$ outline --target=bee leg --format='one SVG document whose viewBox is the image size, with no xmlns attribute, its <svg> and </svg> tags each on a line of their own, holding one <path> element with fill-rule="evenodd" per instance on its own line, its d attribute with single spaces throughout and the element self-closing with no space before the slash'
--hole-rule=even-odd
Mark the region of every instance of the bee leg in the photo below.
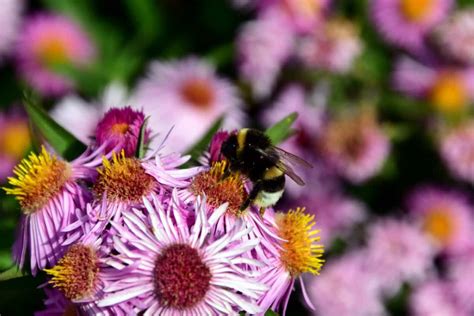
<svg viewBox="0 0 474 316">
<path fill-rule="evenodd" d="M 241 212 L 242 211 L 248 208 L 250 205 L 255 199 L 260 191 L 260 186 L 261 186 L 259 182 L 255 183 L 253 188 L 249 194 L 247 198 L 244 202 L 240 208 Z"/>
</svg>

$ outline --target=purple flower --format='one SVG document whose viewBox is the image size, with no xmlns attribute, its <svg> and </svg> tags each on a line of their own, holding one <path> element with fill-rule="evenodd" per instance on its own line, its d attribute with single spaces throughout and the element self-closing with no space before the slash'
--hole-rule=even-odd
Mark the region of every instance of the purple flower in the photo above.
<svg viewBox="0 0 474 316">
<path fill-rule="evenodd" d="M 440 250 L 450 253 L 458 253 L 467 249 L 473 242 L 473 207 L 468 202 L 466 196 L 459 192 L 453 191 L 449 191 L 434 187 L 427 186 L 416 189 L 409 198 L 408 204 L 408 208 L 411 214 L 418 224 Z"/>
<path fill-rule="evenodd" d="M 101 306 L 111 306 L 115 304 L 128 301 L 135 306 L 135 312 L 144 311 L 148 314 L 180 315 L 211 314 L 223 313 L 232 314 L 242 310 L 252 313 L 257 313 L 263 310 L 253 302 L 267 289 L 264 285 L 254 281 L 251 272 L 240 269 L 239 265 L 244 264 L 252 266 L 259 265 L 257 261 L 244 256 L 258 244 L 258 240 L 245 238 L 248 233 L 241 225 L 237 225 L 234 230 L 219 238 L 214 238 L 212 232 L 216 222 L 226 210 L 226 205 L 222 206 L 208 218 L 205 201 L 197 201 L 193 208 L 196 214 L 196 221 L 190 229 L 179 207 L 180 201 L 166 202 L 154 196 L 153 204 L 144 198 L 144 204 L 148 213 L 148 218 L 144 217 L 142 212 L 137 210 L 124 214 L 124 227 L 114 224 L 119 236 L 114 236 L 114 248 L 119 254 L 110 260 L 111 264 L 118 271 L 108 276 L 112 286 L 104 288 L 108 295 L 97 304 Z M 122 277 L 127 270 L 127 278 Z"/>
<path fill-rule="evenodd" d="M 366 256 L 366 266 L 375 279 L 379 281 L 380 289 L 389 297 L 397 293 L 403 281 L 412 283 L 421 281 L 425 278 L 432 267 L 432 262 L 435 252 L 429 240 L 423 232 L 417 227 L 404 222 L 393 219 L 385 219 L 374 224 L 369 228 L 367 249 Z"/>
<path fill-rule="evenodd" d="M 133 106 L 142 109 L 146 115 L 150 115 L 150 125 L 157 130 L 166 131 L 174 126 L 174 130 L 169 136 L 168 146 L 173 151 L 182 151 L 192 146 L 211 126 L 213 122 L 221 116 L 225 115 L 224 128 L 241 128 L 244 118 L 237 90 L 230 82 L 217 76 L 216 72 L 213 66 L 202 60 L 192 57 L 183 60 L 164 62 L 153 62 L 150 67 L 148 76 L 140 81 L 132 98 Z"/>
<path fill-rule="evenodd" d="M 19 72 L 23 79 L 29 83 L 33 88 L 42 94 L 48 96 L 55 96 L 63 94 L 72 89 L 75 84 L 68 78 L 55 71 L 55 67 L 62 66 L 84 67 L 92 63 L 95 53 L 93 45 L 88 37 L 81 28 L 81 27 L 68 18 L 63 16 L 44 13 L 30 17 L 26 20 L 17 42 L 16 50 Z"/>
<path fill-rule="evenodd" d="M 448 271 L 448 278 L 452 292 L 458 304 L 471 313 L 474 313 L 474 288 L 472 285 L 474 281 L 474 249 L 472 246 L 469 250 L 449 258 L 447 263 Z"/>
<path fill-rule="evenodd" d="M 131 157 L 136 153 L 141 128 L 145 121 L 144 112 L 134 111 L 129 106 L 121 109 L 113 108 L 106 112 L 101 120 L 98 124 L 95 132 L 97 146 L 101 146 L 102 144 L 106 144 L 105 150 L 106 152 L 114 150 L 120 151 L 122 148 L 124 151 L 126 156 Z M 150 129 L 147 128 L 144 135 L 144 143 L 147 144 L 150 138 Z"/>
<path fill-rule="evenodd" d="M 453 3 L 453 0 L 424 0 L 420 1 L 404 0 L 371 0 L 370 5 L 371 16 L 379 32 L 388 42 L 396 45 L 416 53 L 420 53 L 425 51 L 425 45 L 424 43 L 425 37 L 431 29 L 439 23 L 449 14 L 449 10 Z"/>
<path fill-rule="evenodd" d="M 1 4 L 0 13 L 1 28 L 0 45 L 0 60 L 2 60 L 4 56 L 10 54 L 16 38 L 18 33 L 21 20 L 21 14 L 23 10 L 25 0 L 3 0 Z"/>
<path fill-rule="evenodd" d="M 87 151 L 77 159 L 69 163 L 51 154 L 43 147 L 39 155 L 32 153 L 14 169 L 15 177 L 8 178 L 11 188 L 4 188 L 7 194 L 14 195 L 20 204 L 22 213 L 17 239 L 13 247 L 13 258 L 21 269 L 24 265 L 27 253 L 29 253 L 31 270 L 33 275 L 40 269 L 52 266 L 58 261 L 64 249 L 61 245 L 65 237 L 59 232 L 73 220 L 76 207 L 82 208 L 90 194 L 76 181 L 90 179 L 95 175 L 94 167 L 98 165 L 101 159 L 97 157 L 101 154 L 103 147 L 93 152 Z"/>
<path fill-rule="evenodd" d="M 474 184 L 474 121 L 469 121 L 461 125 L 452 129 L 442 136 L 439 147 L 440 153 L 448 168 L 455 177 Z"/>
</svg>

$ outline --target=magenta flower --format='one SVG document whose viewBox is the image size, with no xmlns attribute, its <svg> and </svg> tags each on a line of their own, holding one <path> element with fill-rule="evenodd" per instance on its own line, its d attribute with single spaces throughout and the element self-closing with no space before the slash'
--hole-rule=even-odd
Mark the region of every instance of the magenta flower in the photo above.
<svg viewBox="0 0 474 316">
<path fill-rule="evenodd" d="M 434 187 L 421 187 L 414 191 L 409 198 L 408 209 L 413 217 L 423 230 L 431 239 L 433 243 L 442 251 L 450 253 L 458 253 L 465 250 L 472 244 L 473 232 L 473 207 L 468 202 L 465 195 L 455 191 L 449 191 Z"/>
<path fill-rule="evenodd" d="M 474 184 L 474 121 L 468 121 L 466 123 L 454 128 L 441 137 L 439 148 L 440 153 L 448 168 L 455 177 Z"/>
<path fill-rule="evenodd" d="M 253 314 L 264 310 L 253 302 L 266 290 L 265 286 L 254 281 L 250 272 L 237 268 L 241 263 L 252 266 L 259 265 L 257 261 L 242 256 L 250 251 L 258 244 L 258 240 L 243 238 L 248 232 L 241 225 L 237 225 L 234 230 L 219 238 L 211 234 L 216 222 L 226 210 L 226 204 L 222 206 L 207 218 L 206 202 L 197 201 L 194 207 L 196 218 L 194 225 L 190 229 L 179 208 L 180 202 L 176 201 L 168 204 L 154 196 L 152 205 L 147 199 L 143 201 L 149 216 L 145 219 L 139 210 L 124 214 L 124 227 L 112 223 L 118 232 L 118 236 L 114 236 L 114 246 L 119 255 L 110 260 L 111 264 L 118 271 L 108 276 L 112 284 L 104 290 L 109 294 L 97 304 L 101 306 L 110 306 L 127 301 L 134 305 L 136 312 L 145 311 L 146 314 L 181 315 L 210 314 L 233 314 L 243 310 Z M 122 277 L 127 270 L 127 278 Z"/>
<path fill-rule="evenodd" d="M 131 110 L 131 107 L 126 107 L 121 109 L 113 108 L 106 112 L 101 120 L 97 125 L 95 134 L 97 147 L 106 144 L 105 151 L 108 152 L 114 150 L 119 151 L 123 149 L 127 157 L 134 156 L 137 150 L 139 136 L 142 126 L 145 122 L 145 117 L 143 112 Z M 149 143 L 151 130 L 147 128 L 144 135 L 144 142 L 145 144 Z"/>
<path fill-rule="evenodd" d="M 93 45 L 88 37 L 81 28 L 81 27 L 66 17 L 62 16 L 43 13 L 34 16 L 27 19 L 19 37 L 16 48 L 16 53 L 18 60 L 18 66 L 21 77 L 40 93 L 47 96 L 55 96 L 63 94 L 72 89 L 75 84 L 68 78 L 55 71 L 55 67 L 61 66 L 84 67 L 90 64 L 93 60 L 95 53 Z"/>
<path fill-rule="evenodd" d="M 403 281 L 404 282 L 416 283 L 421 281 L 425 278 L 432 267 L 432 260 L 434 259 L 435 251 L 426 235 L 417 227 L 405 222 L 392 219 L 385 219 L 374 224 L 369 228 L 367 249 L 365 263 L 368 270 L 379 283 L 380 288 L 385 295 L 389 297 L 396 294 Z"/>
<path fill-rule="evenodd" d="M 449 13 L 450 8 L 453 4 L 453 0 L 425 0 L 421 1 L 403 0 L 371 0 L 370 5 L 371 16 L 377 29 L 387 42 L 391 43 L 416 53 L 420 53 L 425 51 L 425 45 L 424 41 L 426 36 L 430 30 L 444 19 Z"/>
<path fill-rule="evenodd" d="M 218 117 L 225 115 L 224 128 L 232 129 L 241 127 L 244 117 L 241 109 L 242 105 L 235 87 L 228 81 L 218 77 L 213 66 L 202 60 L 192 57 L 183 60 L 164 62 L 155 62 L 151 64 L 148 76 L 140 81 L 132 98 L 133 106 L 143 110 L 146 115 L 150 115 L 150 125 L 157 130 L 166 131 L 175 126 L 166 145 L 173 151 L 182 151 L 187 149 L 197 141 Z"/>
<path fill-rule="evenodd" d="M 27 253 L 29 253 L 31 271 L 34 276 L 38 269 L 43 269 L 55 264 L 64 250 L 61 244 L 65 237 L 60 233 L 64 227 L 72 222 L 76 207 L 83 207 L 90 194 L 76 181 L 91 179 L 95 174 L 94 167 L 100 163 L 100 155 L 103 148 L 99 148 L 95 152 L 87 151 L 77 159 L 69 163 L 51 154 L 44 147 L 39 155 L 32 153 L 15 168 L 15 177 L 8 178 L 11 188 L 4 188 L 7 194 L 14 195 L 21 206 L 22 214 L 17 239 L 13 247 L 13 258 L 21 269 L 24 265 Z"/>
<path fill-rule="evenodd" d="M 465 109 L 474 99 L 474 68 L 468 68 L 437 66 L 429 66 L 420 63 L 405 56 L 396 63 L 393 78 L 393 83 L 396 89 L 408 95 L 427 100 L 437 110 L 443 113 L 457 113 Z"/>
</svg>

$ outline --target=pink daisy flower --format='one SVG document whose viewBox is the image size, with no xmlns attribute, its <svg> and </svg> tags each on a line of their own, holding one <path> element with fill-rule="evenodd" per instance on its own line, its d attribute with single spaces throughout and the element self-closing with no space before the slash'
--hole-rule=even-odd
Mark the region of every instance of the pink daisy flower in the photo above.
<svg viewBox="0 0 474 316">
<path fill-rule="evenodd" d="M 4 182 L 8 176 L 12 176 L 14 167 L 23 157 L 30 145 L 30 135 L 27 117 L 17 112 L 7 113 L 0 113 L 0 183 Z"/>
<path fill-rule="evenodd" d="M 325 316 L 380 316 L 386 314 L 384 308 L 383 303 L 378 294 L 376 281 L 365 271 L 363 266 L 364 258 L 361 254 L 349 254 L 335 260 L 329 261 L 322 274 L 316 278 L 308 278 L 308 290 L 309 296 L 314 303 L 316 311 L 312 315 Z"/>
<path fill-rule="evenodd" d="M 148 76 L 139 83 L 132 99 L 133 106 L 142 109 L 146 115 L 150 115 L 150 126 L 154 126 L 157 130 L 166 131 L 174 126 L 174 130 L 169 136 L 167 144 L 171 150 L 182 151 L 189 148 L 199 139 L 218 117 L 225 114 L 224 128 L 234 129 L 242 126 L 244 118 L 241 108 L 242 105 L 235 87 L 228 81 L 218 77 L 213 66 L 202 60 L 194 58 L 189 58 L 180 61 L 160 62 L 155 62 L 151 64 Z"/>
<path fill-rule="evenodd" d="M 149 218 L 144 218 L 139 210 L 124 214 L 124 227 L 113 224 L 119 233 L 114 238 L 115 249 L 120 254 L 110 261 L 117 270 L 115 276 L 110 273 L 111 286 L 104 289 L 109 294 L 99 302 L 99 306 L 112 306 L 118 303 L 129 301 L 134 305 L 137 312 L 144 311 L 146 315 L 160 314 L 167 315 L 196 315 L 233 314 L 243 310 L 252 314 L 264 311 L 253 302 L 266 290 L 265 286 L 252 280 L 250 273 L 238 268 L 239 264 L 259 265 L 257 261 L 241 257 L 250 251 L 259 243 L 254 239 L 241 240 L 248 232 L 239 224 L 235 230 L 217 239 L 211 234 L 217 219 L 226 211 L 226 204 L 207 218 L 206 203 L 198 201 L 194 207 L 196 214 L 196 221 L 190 230 L 180 210 L 174 207 L 164 208 L 160 199 L 154 198 L 152 204 L 144 198 L 144 204 L 149 214 Z M 122 278 L 123 270 L 127 270 L 127 278 Z"/>
<path fill-rule="evenodd" d="M 298 54 L 304 63 L 308 66 L 333 72 L 340 73 L 344 73 L 350 70 L 355 60 L 362 52 L 363 44 L 358 34 L 358 31 L 355 25 L 349 21 L 338 18 L 334 18 L 322 24 L 322 30 L 318 28 L 307 37 L 302 40 L 298 50 Z"/>
<path fill-rule="evenodd" d="M 451 285 L 452 292 L 460 306 L 471 313 L 474 313 L 474 287 L 472 286 L 474 281 L 474 247 L 472 247 L 467 251 L 458 255 L 450 257 L 447 263 L 448 275 L 448 279 Z"/>
<path fill-rule="evenodd" d="M 442 52 L 449 57 L 457 61 L 470 64 L 474 64 L 474 54 L 472 47 L 474 44 L 474 10 L 470 9 L 465 9 L 454 14 L 446 21 L 437 27 L 434 32 L 434 40 Z"/>
<path fill-rule="evenodd" d="M 456 113 L 466 108 L 474 99 L 474 69 L 468 68 L 458 68 L 438 66 L 430 66 L 424 65 L 405 56 L 396 63 L 393 78 L 394 87 L 401 92 L 411 96 L 427 100 L 432 105 L 434 109 L 443 113 Z"/>
<path fill-rule="evenodd" d="M 432 262 L 435 252 L 429 240 L 423 232 L 416 227 L 405 222 L 392 219 L 385 219 L 374 224 L 369 228 L 368 237 L 368 242 L 366 256 L 366 265 L 371 274 L 375 274 L 375 279 L 379 281 L 380 289 L 389 297 L 396 294 L 403 282 L 417 283 L 425 278 L 432 267 Z M 402 257 L 403 262 L 399 262 Z"/>
<path fill-rule="evenodd" d="M 473 208 L 467 201 L 466 197 L 460 193 L 455 191 L 448 191 L 433 187 L 422 187 L 415 190 L 409 198 L 408 204 L 408 208 L 411 214 L 422 229 L 431 239 L 434 244 L 439 247 L 441 251 L 445 251 L 449 253 L 458 253 L 465 250 L 472 244 L 473 232 Z"/>
<path fill-rule="evenodd" d="M 249 83 L 256 98 L 263 99 L 269 95 L 284 64 L 292 53 L 295 36 L 289 27 L 286 27 L 286 21 L 282 15 L 272 13 L 263 16 L 256 20 L 248 22 L 241 29 L 237 39 L 237 58 L 239 74 L 243 80 Z"/>
<path fill-rule="evenodd" d="M 63 94 L 73 88 L 74 84 L 71 79 L 54 71 L 54 67 L 64 65 L 76 67 L 84 67 L 91 64 L 95 54 L 93 45 L 85 32 L 75 23 L 67 17 L 44 13 L 33 16 L 27 19 L 20 34 L 16 48 L 16 55 L 18 59 L 18 66 L 21 77 L 31 85 L 36 90 L 42 94 L 48 96 L 55 96 Z"/>
<path fill-rule="evenodd" d="M 0 46 L 0 58 L 3 57 L 11 52 L 15 40 L 17 36 L 21 20 L 21 14 L 23 10 L 24 4 L 24 0 L 0 0 L 0 19 L 1 23 Z"/>
<path fill-rule="evenodd" d="M 280 238 L 272 242 L 276 247 L 267 242 L 264 246 L 266 251 L 263 257 L 258 259 L 264 260 L 267 264 L 258 270 L 259 281 L 269 286 L 269 290 L 262 295 L 258 301 L 258 305 L 264 310 L 272 309 L 277 312 L 281 310 L 283 315 L 285 315 L 290 295 L 293 290 L 296 279 L 299 279 L 305 301 L 310 308 L 314 309 L 312 302 L 307 293 L 303 279 L 303 274 L 308 273 L 318 275 L 324 262 L 321 258 L 323 253 L 323 247 L 319 242 L 319 230 L 312 228 L 315 224 L 314 219 L 314 215 L 305 214 L 304 209 L 298 208 L 295 210 L 291 210 L 286 213 L 277 213 L 274 217 L 274 224 L 276 232 Z"/>
<path fill-rule="evenodd" d="M 378 30 L 387 42 L 391 43 L 417 53 L 423 52 L 425 48 L 424 43 L 425 37 L 430 30 L 444 19 L 449 13 L 450 9 L 453 4 L 453 0 L 424 0 L 420 1 L 404 0 L 371 0 L 370 5 L 371 16 Z"/>
<path fill-rule="evenodd" d="M 474 184 L 474 121 L 469 121 L 453 129 L 441 137 L 439 148 L 440 153 L 448 168 L 455 177 Z"/>
<path fill-rule="evenodd" d="M 126 156 L 130 157 L 135 155 L 137 148 L 140 135 L 140 131 L 145 121 L 145 117 L 142 111 L 134 111 L 129 106 L 121 109 L 113 108 L 106 112 L 101 120 L 98 124 L 96 130 L 95 138 L 97 146 L 100 146 L 106 143 L 105 151 L 107 152 L 115 149 L 124 150 Z M 151 130 L 147 128 L 144 135 L 144 142 L 145 144 L 149 143 Z"/>
<path fill-rule="evenodd" d="M 374 176 L 382 167 L 388 155 L 390 147 L 389 139 L 384 133 L 376 119 L 374 111 L 368 108 L 364 108 L 356 112 L 351 112 L 329 121 L 320 136 L 318 147 L 324 160 L 340 175 L 345 178 L 354 183 L 361 183 Z"/>
<path fill-rule="evenodd" d="M 436 280 L 419 285 L 421 286 L 415 288 L 410 298 L 410 307 L 411 311 L 414 316 L 449 316 L 453 315 L 460 316 L 468 316 L 470 314 L 457 304 L 452 296 L 449 285 L 439 280 Z"/>
<path fill-rule="evenodd" d="M 64 227 L 71 223 L 76 207 L 83 207 L 90 194 L 76 181 L 91 179 L 95 174 L 94 167 L 100 163 L 100 155 L 103 148 L 100 148 L 93 152 L 87 151 L 81 156 L 72 162 L 67 162 L 51 154 L 43 147 L 39 155 L 32 153 L 26 158 L 14 169 L 15 177 L 9 178 L 10 188 L 4 188 L 7 194 L 14 195 L 21 206 L 22 215 L 17 239 L 13 247 L 13 258 L 22 269 L 29 253 L 31 271 L 34 276 L 38 269 L 43 269 L 55 264 L 64 250 L 61 245 L 65 237 L 60 233 Z"/>
</svg>

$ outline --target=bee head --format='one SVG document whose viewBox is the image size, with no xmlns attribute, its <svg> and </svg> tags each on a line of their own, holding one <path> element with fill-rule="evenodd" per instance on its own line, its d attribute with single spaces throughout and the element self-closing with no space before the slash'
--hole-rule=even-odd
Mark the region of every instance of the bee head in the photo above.
<svg viewBox="0 0 474 316">
<path fill-rule="evenodd" d="M 224 157 L 228 159 L 231 163 L 237 159 L 237 152 L 238 146 L 237 135 L 233 134 L 229 136 L 227 140 L 226 140 L 222 143 L 221 152 Z"/>
</svg>

